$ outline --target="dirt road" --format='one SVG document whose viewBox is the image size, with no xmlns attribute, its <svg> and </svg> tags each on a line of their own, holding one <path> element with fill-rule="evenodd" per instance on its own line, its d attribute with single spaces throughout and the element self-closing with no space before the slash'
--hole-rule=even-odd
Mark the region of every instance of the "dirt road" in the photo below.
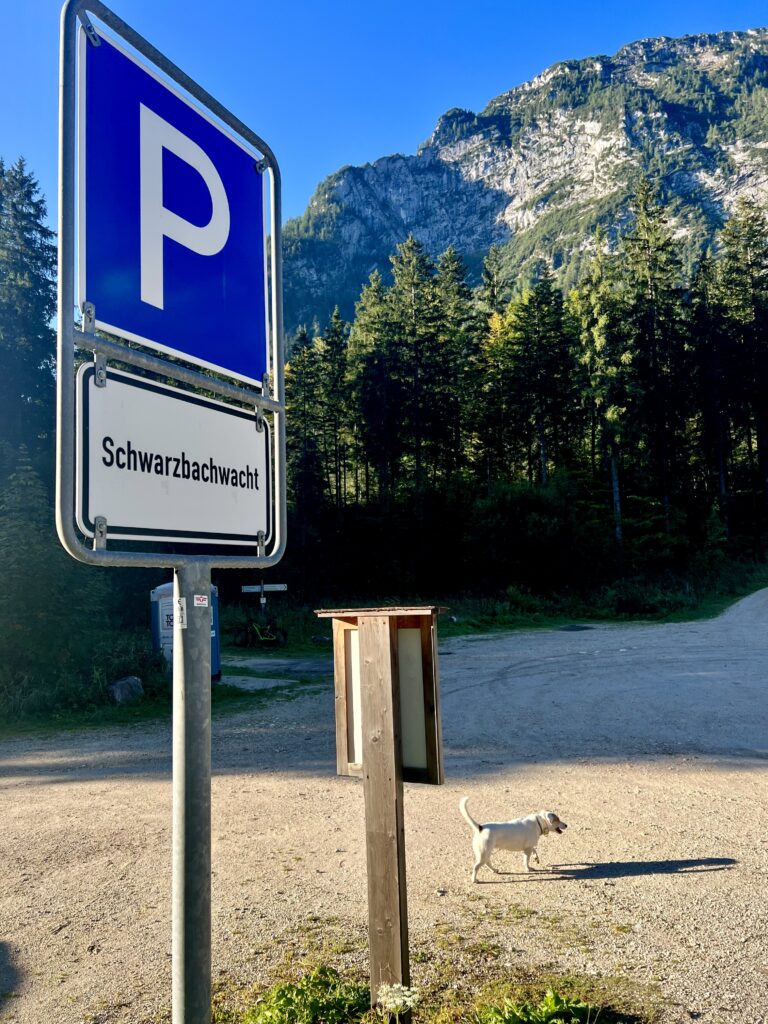
<svg viewBox="0 0 768 1024">
<path fill-rule="evenodd" d="M 545 971 L 619 977 L 662 1006 L 663 1021 L 768 1022 L 766 921 L 768 870 L 768 590 L 740 602 L 718 620 L 680 625 L 600 626 L 447 641 L 441 644 L 442 701 L 447 783 L 443 788 L 406 786 L 406 832 L 413 981 L 419 986 L 442 956 L 453 965 L 445 983 L 460 989 L 480 959 L 497 975 L 524 965 Z M 0 749 L 0 1021 L 24 1024 L 137 1024 L 160 1012 L 170 1000 L 170 726 L 148 725 L 5 742 Z M 213 722 L 213 881 L 214 978 L 223 984 L 269 981 L 280 963 L 321 947 L 336 966 L 365 966 L 366 892 L 362 792 L 359 782 L 335 778 L 332 684 L 322 676 L 301 691 L 277 691 L 274 701 Z M 466 793 L 476 818 L 490 820 L 552 806 L 570 826 L 566 834 L 541 841 L 542 872 L 524 876 L 516 855 L 499 855 L 504 874 L 481 873 L 482 884 L 470 885 L 470 833 L 456 806 Z"/>
</svg>

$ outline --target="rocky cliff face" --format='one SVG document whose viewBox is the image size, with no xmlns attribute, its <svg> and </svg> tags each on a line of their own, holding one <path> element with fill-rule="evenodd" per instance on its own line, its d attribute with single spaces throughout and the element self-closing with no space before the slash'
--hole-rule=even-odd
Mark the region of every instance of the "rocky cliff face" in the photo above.
<svg viewBox="0 0 768 1024">
<path fill-rule="evenodd" d="M 288 329 L 318 318 L 322 325 L 336 303 L 349 318 L 362 286 L 375 268 L 386 274 L 394 247 L 412 232 L 435 257 L 453 244 L 476 275 L 491 244 L 503 244 L 509 274 L 522 274 L 541 258 L 550 262 L 567 286 L 577 278 L 596 227 L 602 224 L 611 236 L 627 219 L 630 194 L 641 173 L 655 181 L 668 204 L 683 251 L 691 262 L 741 196 L 768 203 L 768 28 L 744 32 L 645 40 L 625 46 L 615 56 L 563 62 L 491 101 L 481 114 L 455 108 L 444 115 L 415 156 L 388 156 L 365 166 L 343 168 L 320 184 L 304 215 L 285 224 L 286 321 Z"/>
</svg>

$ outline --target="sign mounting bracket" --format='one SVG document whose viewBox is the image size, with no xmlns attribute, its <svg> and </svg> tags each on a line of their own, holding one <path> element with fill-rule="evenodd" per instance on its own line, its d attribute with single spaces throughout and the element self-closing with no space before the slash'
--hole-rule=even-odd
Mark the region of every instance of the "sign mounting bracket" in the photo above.
<svg viewBox="0 0 768 1024">
<path fill-rule="evenodd" d="M 101 45 L 101 39 L 93 26 L 86 12 L 84 10 L 79 13 L 79 19 L 85 31 L 89 41 L 93 46 L 97 47 Z"/>
</svg>

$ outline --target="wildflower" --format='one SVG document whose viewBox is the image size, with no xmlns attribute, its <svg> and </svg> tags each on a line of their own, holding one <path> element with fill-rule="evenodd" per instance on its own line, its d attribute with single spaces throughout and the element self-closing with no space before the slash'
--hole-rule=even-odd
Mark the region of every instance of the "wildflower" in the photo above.
<svg viewBox="0 0 768 1024">
<path fill-rule="evenodd" d="M 400 1015 L 414 1008 L 419 1002 L 418 991 L 414 988 L 410 988 L 399 983 L 391 984 L 385 984 L 380 985 L 377 994 L 377 1007 L 382 1013 L 394 1016 L 397 1024 L 399 1024 Z"/>
</svg>

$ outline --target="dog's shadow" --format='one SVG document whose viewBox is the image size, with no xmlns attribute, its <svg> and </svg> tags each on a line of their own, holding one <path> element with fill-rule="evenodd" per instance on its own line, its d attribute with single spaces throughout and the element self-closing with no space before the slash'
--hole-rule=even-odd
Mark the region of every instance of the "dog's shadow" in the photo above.
<svg viewBox="0 0 768 1024">
<path fill-rule="evenodd" d="M 628 877 L 665 874 L 691 874 L 716 871 L 729 870 L 738 862 L 732 858 L 699 858 L 697 859 L 640 861 L 625 861 L 573 864 L 559 864 L 546 867 L 527 873 L 523 872 L 497 871 L 497 876 L 510 876 L 503 879 L 485 879 L 485 884 L 505 884 L 515 880 L 521 881 L 607 880 Z"/>
</svg>

